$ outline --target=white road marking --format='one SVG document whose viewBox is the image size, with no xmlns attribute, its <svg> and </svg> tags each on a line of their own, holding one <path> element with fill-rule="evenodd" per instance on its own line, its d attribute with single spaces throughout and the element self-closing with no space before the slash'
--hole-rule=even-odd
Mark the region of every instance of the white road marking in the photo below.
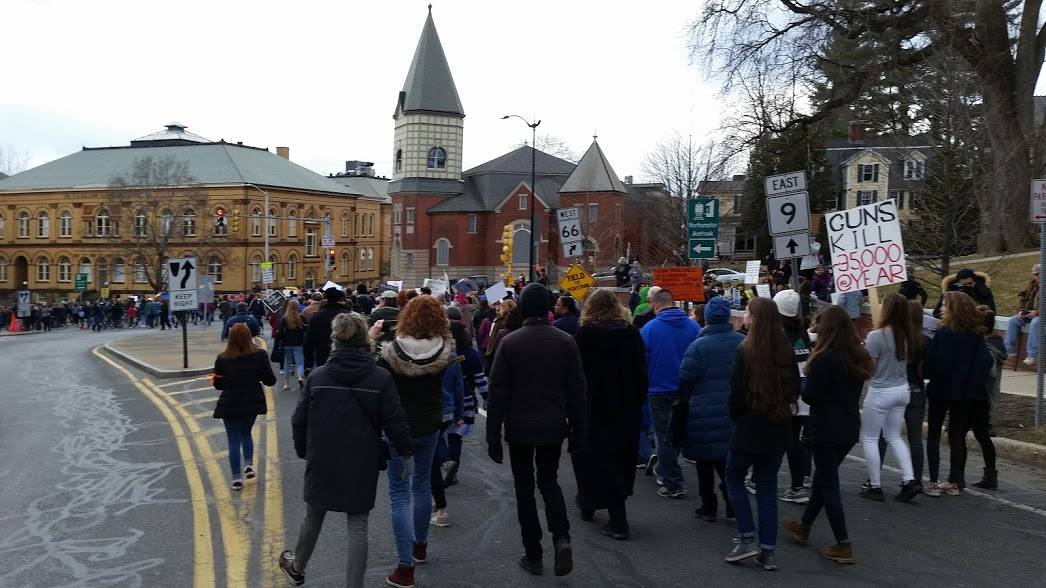
<svg viewBox="0 0 1046 588">
<path fill-rule="evenodd" d="M 179 385 L 202 380 L 206 380 L 210 376 L 203 376 L 199 377 L 185 380 L 181 380 L 157 385 L 158 387 L 163 388 Z"/>
<path fill-rule="evenodd" d="M 205 391 L 213 391 L 216 389 L 212 386 L 201 387 L 173 392 L 166 392 L 170 396 L 174 396 L 191 393 Z"/>
</svg>

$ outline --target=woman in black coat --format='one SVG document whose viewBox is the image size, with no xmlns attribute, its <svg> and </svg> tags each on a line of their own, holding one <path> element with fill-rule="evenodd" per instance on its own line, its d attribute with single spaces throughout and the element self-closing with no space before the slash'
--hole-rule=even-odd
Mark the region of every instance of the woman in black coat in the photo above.
<svg viewBox="0 0 1046 588">
<path fill-rule="evenodd" d="M 625 504 L 627 497 L 632 494 L 638 456 L 639 432 L 642 405 L 646 399 L 648 379 L 643 342 L 638 330 L 630 324 L 629 313 L 609 290 L 599 290 L 592 293 L 585 304 L 575 339 L 583 364 L 587 386 L 586 397 L 587 435 L 571 455 L 579 491 L 577 501 L 584 520 L 592 520 L 595 510 L 608 509 L 610 521 L 601 528 L 602 534 L 618 539 L 628 539 L 629 533 Z"/>
<path fill-rule="evenodd" d="M 376 366 L 369 352 L 366 320 L 358 314 L 341 313 L 335 316 L 332 325 L 333 350 L 326 363 L 311 374 L 302 392 L 292 420 L 294 442 L 297 455 L 306 460 L 304 495 L 306 512 L 295 550 L 282 552 L 279 562 L 281 568 L 297 585 L 304 581 L 304 572 L 318 537 L 327 511 L 346 512 L 349 534 L 346 586 L 363 586 L 367 555 L 367 528 L 369 512 L 374 508 L 379 471 L 385 468 L 382 431 L 401 455 L 412 455 L 411 440 L 408 427 L 393 380 L 387 371 Z"/>
<path fill-rule="evenodd" d="M 251 431 L 257 416 L 268 412 L 262 385 L 272 386 L 277 382 L 267 353 L 253 345 L 250 330 L 243 323 L 234 325 L 230 331 L 226 349 L 217 357 L 214 368 L 213 386 L 221 392 L 212 417 L 223 420 L 229 444 L 229 458 L 233 477 L 232 490 L 242 490 L 243 484 L 240 474 L 249 480 L 255 478 L 253 466 L 253 441 Z M 245 466 L 241 473 L 241 452 Z"/>
</svg>

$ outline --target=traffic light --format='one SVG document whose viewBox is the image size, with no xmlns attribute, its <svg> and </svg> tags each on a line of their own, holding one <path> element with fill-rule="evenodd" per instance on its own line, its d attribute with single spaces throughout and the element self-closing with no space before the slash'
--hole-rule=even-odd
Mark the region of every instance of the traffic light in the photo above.
<svg viewBox="0 0 1046 588">
<path fill-rule="evenodd" d="M 233 234 L 239 234 L 240 215 L 239 210 L 234 210 L 231 221 L 231 230 Z"/>
<path fill-rule="evenodd" d="M 329 268 L 333 269 L 335 266 L 336 252 L 334 248 L 330 248 L 329 251 L 328 258 Z"/>
<path fill-rule="evenodd" d="M 505 281 L 507 285 L 511 285 L 513 278 L 512 269 L 514 229 L 512 224 L 508 224 L 503 227 L 502 242 L 502 252 L 500 258 L 502 262 L 506 265 L 506 270 L 504 276 Z"/>
<path fill-rule="evenodd" d="M 224 208 L 219 207 L 216 211 L 215 225 L 217 227 L 224 227 L 226 223 L 226 212 Z"/>
</svg>

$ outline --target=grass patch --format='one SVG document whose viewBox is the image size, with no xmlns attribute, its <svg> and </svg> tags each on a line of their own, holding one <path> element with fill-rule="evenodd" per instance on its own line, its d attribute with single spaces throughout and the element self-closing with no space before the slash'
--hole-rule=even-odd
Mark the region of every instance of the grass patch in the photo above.
<svg viewBox="0 0 1046 588">
<path fill-rule="evenodd" d="M 1010 394 L 1001 394 L 1000 400 L 992 409 L 992 423 L 998 436 L 1026 442 L 1046 445 L 1046 426 L 1034 427 L 1035 398 Z"/>
</svg>

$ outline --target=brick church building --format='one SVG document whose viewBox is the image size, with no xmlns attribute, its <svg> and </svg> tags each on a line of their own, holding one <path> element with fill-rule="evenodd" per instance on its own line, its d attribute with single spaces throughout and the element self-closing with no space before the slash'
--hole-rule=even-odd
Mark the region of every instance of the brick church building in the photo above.
<svg viewBox="0 0 1046 588">
<path fill-rule="evenodd" d="M 536 206 L 536 232 L 540 238 L 536 262 L 547 268 L 553 281 L 571 262 L 580 262 L 590 270 L 602 270 L 614 264 L 625 252 L 627 239 L 639 237 L 627 234 L 624 216 L 628 188 L 618 177 L 595 139 L 577 165 L 525 145 L 473 168 L 462 172 L 463 131 L 465 114 L 431 14 L 431 7 L 396 105 L 394 115 L 394 171 L 388 192 L 393 204 L 391 279 L 403 279 L 406 286 L 418 286 L 426 277 L 439 278 L 446 272 L 451 279 L 484 275 L 493 282 L 506 270 L 501 261 L 503 227 L 513 225 L 513 272 L 527 274 L 531 206 Z M 578 206 L 586 239 L 582 258 L 563 258 L 556 230 L 556 209 Z M 535 156 L 535 186 L 531 186 L 531 153 Z"/>
</svg>

